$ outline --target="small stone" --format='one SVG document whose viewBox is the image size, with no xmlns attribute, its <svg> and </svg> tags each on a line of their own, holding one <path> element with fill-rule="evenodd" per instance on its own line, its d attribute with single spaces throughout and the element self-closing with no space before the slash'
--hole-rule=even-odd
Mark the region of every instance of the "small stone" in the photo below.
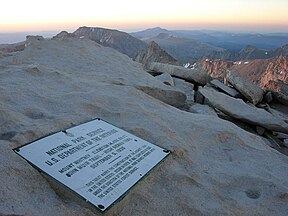
<svg viewBox="0 0 288 216">
<path fill-rule="evenodd" d="M 249 190 L 245 191 L 245 192 L 248 198 L 249 197 L 251 199 L 258 199 L 261 195 L 261 193 L 259 191 L 255 190 Z"/>
<path fill-rule="evenodd" d="M 288 134 L 278 132 L 274 134 L 276 135 L 275 136 L 279 139 L 288 139 Z"/>
<path fill-rule="evenodd" d="M 262 136 L 265 132 L 265 128 L 258 126 L 256 126 L 256 132 L 260 135 Z"/>
<path fill-rule="evenodd" d="M 155 77 L 157 79 L 167 85 L 174 86 L 174 81 L 172 77 L 169 73 L 164 73 L 160 75 Z"/>
<path fill-rule="evenodd" d="M 38 65 L 36 64 L 30 64 L 29 66 L 28 64 L 26 71 L 28 72 L 37 73 L 41 71 Z"/>
</svg>

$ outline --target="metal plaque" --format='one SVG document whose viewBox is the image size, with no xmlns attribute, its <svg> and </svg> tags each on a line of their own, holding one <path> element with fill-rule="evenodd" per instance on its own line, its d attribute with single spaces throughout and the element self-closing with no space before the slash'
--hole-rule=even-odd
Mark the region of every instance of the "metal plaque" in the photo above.
<svg viewBox="0 0 288 216">
<path fill-rule="evenodd" d="M 97 119 L 54 134 L 15 149 L 14 151 L 40 170 L 52 177 L 66 186 L 102 211 L 106 209 L 124 194 L 147 173 L 170 153 L 166 150 L 137 137 L 102 120 Z"/>
</svg>

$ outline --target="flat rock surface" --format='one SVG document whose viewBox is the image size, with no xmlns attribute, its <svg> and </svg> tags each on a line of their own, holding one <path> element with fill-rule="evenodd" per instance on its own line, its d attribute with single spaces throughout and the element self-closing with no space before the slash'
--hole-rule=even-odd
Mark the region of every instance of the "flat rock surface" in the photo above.
<svg viewBox="0 0 288 216">
<path fill-rule="evenodd" d="M 214 215 L 287 215 L 288 189 L 288 158 L 267 146 L 262 139 L 239 128 L 233 124 L 218 118 L 181 111 L 137 89 L 137 86 L 148 86 L 165 85 L 146 74 L 139 65 L 133 62 L 127 57 L 111 49 L 105 48 L 89 41 L 72 39 L 59 41 L 43 41 L 26 49 L 12 58 L 5 57 L 0 60 L 0 129 L 0 166 L 1 174 L 0 203 L 0 215 L 103 215 L 98 212 L 93 212 L 79 203 L 63 197 L 57 189 L 52 187 L 42 175 L 12 151 L 12 149 L 54 132 L 59 131 L 98 117 L 139 137 L 171 151 L 171 155 L 140 182 L 121 200 L 108 210 L 104 215 Z"/>
<path fill-rule="evenodd" d="M 197 104 L 192 105 L 190 109 L 189 108 L 189 112 L 194 113 L 202 114 L 206 115 L 215 116 L 213 117 L 218 117 L 218 116 L 215 110 L 211 107 L 207 105 L 204 105 L 196 103 Z"/>
<path fill-rule="evenodd" d="M 240 95 L 240 93 L 236 90 L 227 86 L 223 83 L 216 79 L 212 80 L 209 83 L 211 84 L 225 93 L 233 97 L 239 97 Z"/>
</svg>

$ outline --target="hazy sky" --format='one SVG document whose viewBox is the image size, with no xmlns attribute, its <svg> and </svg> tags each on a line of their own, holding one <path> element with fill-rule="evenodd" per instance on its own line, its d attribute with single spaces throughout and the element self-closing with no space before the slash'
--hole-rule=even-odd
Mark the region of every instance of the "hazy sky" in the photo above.
<svg viewBox="0 0 288 216">
<path fill-rule="evenodd" d="M 288 32 L 288 0 L 141 0 L 143 1 L 135 0 L 61 0 L 1 0 L 0 27 L 0 32 L 14 32 L 29 31 L 52 30 L 74 30 L 82 25 L 104 27 L 125 30 L 132 29 L 136 30 L 159 26 L 170 29 L 210 29 L 246 31 L 273 32 L 277 31 Z"/>
</svg>

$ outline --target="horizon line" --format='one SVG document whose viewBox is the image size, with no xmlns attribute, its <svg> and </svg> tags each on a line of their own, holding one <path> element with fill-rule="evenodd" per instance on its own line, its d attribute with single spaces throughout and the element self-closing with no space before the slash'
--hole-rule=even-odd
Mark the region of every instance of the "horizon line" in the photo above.
<svg viewBox="0 0 288 216">
<path fill-rule="evenodd" d="M 70 33 L 72 33 L 81 27 L 98 28 L 99 28 L 122 31 L 128 33 L 136 32 L 154 29 L 160 28 L 161 29 L 171 31 L 216 31 L 221 32 L 242 33 L 259 33 L 263 34 L 276 33 L 288 33 L 288 30 L 284 31 L 278 30 L 252 30 L 230 29 L 228 28 L 224 29 L 220 27 L 219 28 L 215 27 L 207 28 L 169 28 L 158 26 L 153 27 L 125 28 L 114 28 L 102 26 L 87 25 L 83 25 L 76 28 L 70 28 L 64 29 L 66 28 L 56 29 L 58 28 L 52 29 L 35 30 L 7 31 L 3 31 L 3 33 L 0 29 L 0 34 L 11 34 L 32 33 L 39 33 L 43 32 L 44 33 L 48 33 L 66 31 Z"/>
</svg>

